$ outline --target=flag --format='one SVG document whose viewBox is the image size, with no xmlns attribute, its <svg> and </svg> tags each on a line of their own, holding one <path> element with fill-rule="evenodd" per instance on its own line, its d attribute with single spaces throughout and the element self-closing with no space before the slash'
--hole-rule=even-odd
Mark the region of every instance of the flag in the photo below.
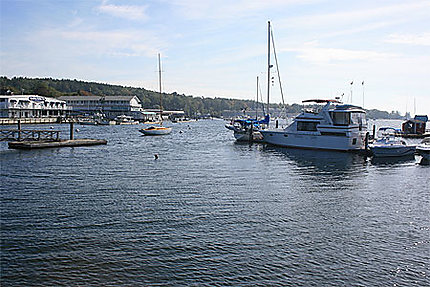
<svg viewBox="0 0 430 287">
<path fill-rule="evenodd" d="M 353 81 L 349 84 L 352 85 L 353 85 Z"/>
</svg>

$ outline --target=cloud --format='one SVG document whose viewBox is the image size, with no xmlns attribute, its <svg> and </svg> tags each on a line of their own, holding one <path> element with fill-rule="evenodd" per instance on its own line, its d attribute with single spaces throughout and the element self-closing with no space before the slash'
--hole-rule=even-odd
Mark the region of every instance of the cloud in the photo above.
<svg viewBox="0 0 430 287">
<path fill-rule="evenodd" d="M 283 51 L 290 51 L 299 53 L 298 57 L 308 62 L 319 64 L 329 64 L 337 62 L 353 61 L 364 60 L 378 60 L 390 58 L 398 57 L 398 55 L 390 53 L 382 53 L 373 51 L 363 50 L 352 50 L 336 48 L 327 48 L 319 47 L 317 41 L 312 41 L 314 42 L 309 42 L 300 47 L 288 49 L 283 49 Z"/>
<path fill-rule="evenodd" d="M 417 2 L 408 2 L 401 4 L 356 10 L 341 11 L 332 13 L 307 15 L 298 17 L 293 17 L 285 19 L 282 23 L 278 23 L 279 26 L 288 27 L 295 27 L 314 26 L 318 27 L 322 25 L 334 25 L 338 26 L 347 23 L 358 23 L 362 24 L 362 21 L 367 21 L 373 19 L 379 21 L 383 19 L 393 18 L 395 20 L 406 17 L 410 20 L 414 20 L 414 18 L 410 18 L 411 14 L 415 17 L 422 16 L 427 17 L 430 6 L 430 1 L 419 1 Z"/>
<path fill-rule="evenodd" d="M 178 8 L 185 18 L 196 20 L 203 19 L 235 19 L 262 13 L 262 11 L 270 9 L 278 9 L 289 5 L 298 4 L 305 4 L 313 2 L 320 2 L 323 0 L 273 0 L 269 1 L 253 0 L 233 1 L 229 0 L 207 1 L 197 0 L 173 0 L 168 2 Z"/>
<path fill-rule="evenodd" d="M 392 34 L 388 36 L 385 40 L 385 42 L 389 43 L 400 44 L 405 44 L 421 46 L 430 46 L 430 33 L 424 33 L 420 34 L 408 34 L 404 35 L 398 34 Z"/>
<path fill-rule="evenodd" d="M 146 20 L 148 19 L 148 15 L 146 13 L 148 6 L 123 5 L 119 5 L 107 4 L 107 1 L 103 1 L 101 5 L 97 7 L 97 10 L 103 13 L 105 13 L 111 15 L 115 17 L 123 18 L 131 20 Z"/>
<path fill-rule="evenodd" d="M 122 30 L 104 31 L 76 29 L 72 30 L 54 29 L 41 31 L 33 35 L 29 40 L 33 43 L 32 46 L 37 47 L 44 43 L 50 43 L 52 44 L 42 50 L 53 49 L 53 54 L 63 53 L 78 56 L 88 56 L 93 55 L 98 57 L 103 56 L 126 57 L 134 57 L 138 56 L 153 57 L 166 45 L 163 41 L 159 39 L 157 35 L 149 31 L 141 30 Z M 79 47 L 79 49 L 71 49 L 71 47 Z"/>
</svg>

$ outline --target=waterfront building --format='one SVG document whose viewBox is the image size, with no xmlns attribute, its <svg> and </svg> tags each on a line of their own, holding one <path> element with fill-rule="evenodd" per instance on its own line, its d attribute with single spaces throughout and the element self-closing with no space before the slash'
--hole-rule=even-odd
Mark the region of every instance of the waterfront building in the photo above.
<svg viewBox="0 0 430 287">
<path fill-rule="evenodd" d="M 68 111 L 67 105 L 65 101 L 53 98 L 46 97 L 35 95 L 0 95 L 0 118 L 34 118 L 57 117 L 65 116 Z"/>
<path fill-rule="evenodd" d="M 103 114 L 108 118 L 114 119 L 113 118 L 124 115 L 129 116 L 136 120 L 156 120 L 157 115 L 154 113 L 144 111 L 140 99 L 136 96 L 64 96 L 59 99 L 66 101 L 67 104 L 71 109 L 72 114 L 94 114 L 99 113 Z"/>
</svg>

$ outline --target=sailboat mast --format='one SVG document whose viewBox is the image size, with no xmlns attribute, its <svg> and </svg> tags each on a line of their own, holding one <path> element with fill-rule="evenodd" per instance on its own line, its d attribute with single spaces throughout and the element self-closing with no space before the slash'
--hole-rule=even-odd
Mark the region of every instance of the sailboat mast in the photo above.
<svg viewBox="0 0 430 287">
<path fill-rule="evenodd" d="M 270 70 L 271 66 L 270 61 L 270 38 L 271 32 L 270 34 L 271 28 L 270 21 L 268 21 L 268 63 L 267 80 L 267 114 L 269 114 L 269 106 L 270 88 Z"/>
<path fill-rule="evenodd" d="M 257 97 L 256 95 L 256 106 L 255 111 L 256 109 L 256 120 L 258 117 L 258 105 L 259 101 L 258 103 L 259 91 L 259 76 L 257 76 L 257 85 L 256 89 L 257 87 L 256 93 Z"/>
<path fill-rule="evenodd" d="M 158 53 L 158 62 L 159 72 L 158 70 L 159 74 L 159 85 L 160 101 L 160 115 L 161 117 L 162 109 L 163 109 L 162 106 L 162 86 L 161 82 L 162 84 L 161 77 L 161 64 L 160 53 Z"/>
</svg>

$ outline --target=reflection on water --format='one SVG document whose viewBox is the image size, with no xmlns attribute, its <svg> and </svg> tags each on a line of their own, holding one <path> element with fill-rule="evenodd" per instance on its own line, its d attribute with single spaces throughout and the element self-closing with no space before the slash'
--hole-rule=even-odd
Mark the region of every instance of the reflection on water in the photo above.
<svg viewBox="0 0 430 287">
<path fill-rule="evenodd" d="M 300 168 L 302 172 L 309 173 L 315 175 L 327 173 L 331 175 L 348 174 L 355 171 L 358 167 L 359 170 L 366 162 L 366 158 L 358 154 L 342 152 L 321 150 L 314 150 L 278 147 L 272 146 L 265 146 L 263 151 L 273 153 L 286 158 L 294 162 L 295 165 Z"/>
<path fill-rule="evenodd" d="M 413 155 L 406 155 L 408 156 L 394 157 L 372 157 L 371 159 L 371 163 L 375 165 L 382 166 L 398 165 L 413 162 L 411 161 L 415 161 L 415 156 Z"/>
<path fill-rule="evenodd" d="M 429 167 L 416 165 L 414 161 L 378 164 L 359 155 L 340 152 L 279 148 L 258 144 L 237 144 L 222 121 L 200 121 L 187 124 L 176 124 L 171 134 L 163 137 L 142 137 L 137 126 L 82 126 L 77 137 L 106 138 L 109 144 L 103 146 L 23 151 L 0 149 L 1 171 L 1 285 L 8 286 L 317 286 L 373 286 L 386 285 L 409 286 L 428 286 L 430 196 L 428 187 Z M 159 159 L 154 161 L 154 154 L 159 154 Z"/>
</svg>

